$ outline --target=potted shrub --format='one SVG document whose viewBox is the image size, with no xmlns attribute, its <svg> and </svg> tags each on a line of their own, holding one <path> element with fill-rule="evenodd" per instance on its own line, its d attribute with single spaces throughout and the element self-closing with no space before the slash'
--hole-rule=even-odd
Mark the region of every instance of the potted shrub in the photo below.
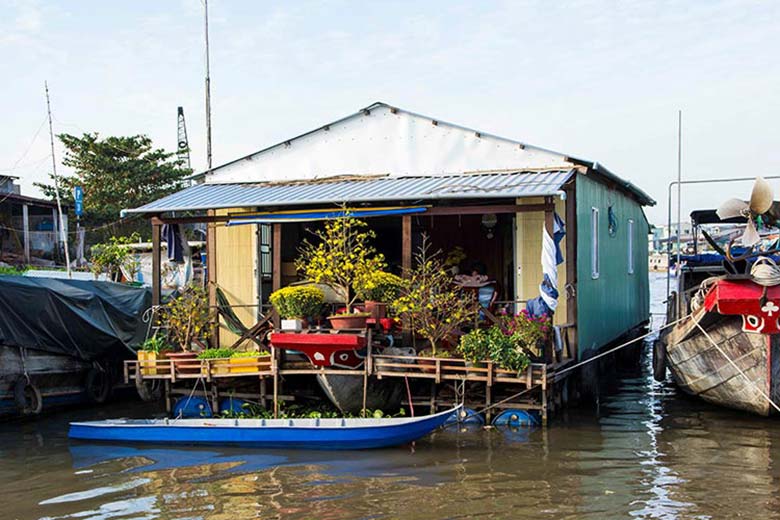
<svg viewBox="0 0 780 520">
<path fill-rule="evenodd" d="M 156 365 L 157 360 L 165 359 L 167 353 L 172 349 L 165 339 L 162 335 L 156 334 L 146 339 L 137 352 L 137 357 L 142 375 L 156 375 L 158 372 Z"/>
<path fill-rule="evenodd" d="M 479 366 L 483 361 L 488 360 L 495 362 L 500 368 L 518 373 L 526 368 L 531 361 L 524 349 L 523 341 L 514 333 L 504 328 L 500 325 L 494 325 L 487 329 L 476 329 L 463 336 L 458 346 L 458 350 L 472 366 Z"/>
<path fill-rule="evenodd" d="M 248 373 L 261 371 L 270 369 L 270 352 L 266 350 L 262 351 L 236 351 L 231 354 L 229 362 L 230 366 L 229 373 Z M 269 366 L 259 366 L 260 360 L 265 360 Z"/>
<path fill-rule="evenodd" d="M 484 329 L 476 328 L 461 337 L 457 349 L 464 359 L 468 368 L 484 368 L 484 361 L 488 359 L 490 354 L 490 347 L 489 349 L 490 338 L 488 332 Z M 481 372 L 474 372 L 478 374 Z"/>
<path fill-rule="evenodd" d="M 437 347 L 446 339 L 454 337 L 466 324 L 474 322 L 478 311 L 478 305 L 472 293 L 458 290 L 452 283 L 451 277 L 438 253 L 430 254 L 428 236 L 423 236 L 423 240 L 416 257 L 416 264 L 407 277 L 408 281 L 399 298 L 392 304 L 392 308 L 408 330 L 412 331 L 428 341 L 433 356 L 437 355 Z"/>
<path fill-rule="evenodd" d="M 346 216 L 325 221 L 324 230 L 312 232 L 318 238 L 316 244 L 305 240 L 300 250 L 300 255 L 296 262 L 296 267 L 309 279 L 317 283 L 324 283 L 331 286 L 344 296 L 344 312 L 327 318 L 335 329 L 351 328 L 364 328 L 368 313 L 360 312 L 353 312 L 353 305 L 357 298 L 356 289 L 364 280 L 385 267 L 384 257 L 375 250 L 370 241 L 376 236 L 363 221 L 350 217 L 347 211 Z"/>
<path fill-rule="evenodd" d="M 404 280 L 400 277 L 396 275 L 382 271 L 377 271 L 363 279 L 358 283 L 357 294 L 359 298 L 363 299 L 365 311 L 370 314 L 372 318 L 379 319 L 387 317 L 387 306 L 399 297 L 404 286 Z"/>
<path fill-rule="evenodd" d="M 192 343 L 206 341 L 211 334 L 213 314 L 209 311 L 208 296 L 205 288 L 195 285 L 189 285 L 178 296 L 170 301 L 163 309 L 163 317 L 167 323 L 169 335 L 176 343 L 182 352 L 172 352 L 167 355 L 173 360 L 176 367 L 185 372 L 198 371 L 199 366 L 191 362 L 197 356 L 191 351 Z"/>
<path fill-rule="evenodd" d="M 229 361 L 234 352 L 231 348 L 209 348 L 211 349 L 206 349 L 197 354 L 197 360 L 208 360 L 212 361 L 217 360 L 221 360 L 224 362 L 215 362 L 201 365 L 200 368 L 202 375 L 208 375 L 208 366 L 210 365 L 213 373 L 218 374 L 226 374 L 230 372 Z"/>
<path fill-rule="evenodd" d="M 281 318 L 281 329 L 299 331 L 305 327 L 307 320 L 320 314 L 325 300 L 324 292 L 317 287 L 309 286 L 291 286 L 274 291 L 269 298 L 272 304 Z"/>
</svg>

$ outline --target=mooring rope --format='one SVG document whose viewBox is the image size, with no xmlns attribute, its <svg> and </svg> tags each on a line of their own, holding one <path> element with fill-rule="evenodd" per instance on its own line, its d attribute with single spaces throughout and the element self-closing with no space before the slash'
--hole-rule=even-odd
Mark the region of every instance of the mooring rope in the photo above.
<svg viewBox="0 0 780 520">
<path fill-rule="evenodd" d="M 772 258 L 761 256 L 756 261 L 751 268 L 750 274 L 754 282 L 765 287 L 780 285 L 780 267 Z"/>
<path fill-rule="evenodd" d="M 698 321 L 696 325 L 718 351 L 738 372 L 743 378 L 775 408 L 780 413 L 780 407 L 757 385 L 749 378 L 747 376 L 743 371 L 721 348 L 710 336 L 701 325 Z"/>
</svg>

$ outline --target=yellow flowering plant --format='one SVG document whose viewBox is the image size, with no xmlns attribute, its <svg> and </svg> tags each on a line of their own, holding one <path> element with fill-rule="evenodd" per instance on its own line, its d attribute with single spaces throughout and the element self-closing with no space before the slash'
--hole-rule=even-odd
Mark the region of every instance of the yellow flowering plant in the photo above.
<svg viewBox="0 0 780 520">
<path fill-rule="evenodd" d="M 207 291 L 203 286 L 189 285 L 175 298 L 170 301 L 163 309 L 162 317 L 167 323 L 169 335 L 180 347 L 184 351 L 188 351 L 194 340 L 205 340 L 209 338 L 212 332 L 212 320 L 214 316 L 209 308 Z"/>
<path fill-rule="evenodd" d="M 386 303 L 391 303 L 399 297 L 405 285 L 404 279 L 394 274 L 381 271 L 377 271 L 372 273 L 368 276 L 359 280 L 356 289 L 357 296 L 365 301 L 372 301 Z"/>
<path fill-rule="evenodd" d="M 324 230 L 312 231 L 317 240 L 313 243 L 305 239 L 296 262 L 296 268 L 312 281 L 329 285 L 343 294 L 346 312 L 350 314 L 352 306 L 358 297 L 357 290 L 376 272 L 386 267 L 384 256 L 376 250 L 370 242 L 375 238 L 375 234 L 364 221 L 351 217 L 347 211 L 345 216 L 325 221 Z"/>
<path fill-rule="evenodd" d="M 454 336 L 456 332 L 468 324 L 475 321 L 479 307 L 473 294 L 459 290 L 452 282 L 452 278 L 438 252 L 431 254 L 428 237 L 423 235 L 422 243 L 415 257 L 415 266 L 407 275 L 408 282 L 401 295 L 391 306 L 406 327 L 428 340 L 432 354 L 436 356 L 436 349 L 442 340 Z"/>
</svg>

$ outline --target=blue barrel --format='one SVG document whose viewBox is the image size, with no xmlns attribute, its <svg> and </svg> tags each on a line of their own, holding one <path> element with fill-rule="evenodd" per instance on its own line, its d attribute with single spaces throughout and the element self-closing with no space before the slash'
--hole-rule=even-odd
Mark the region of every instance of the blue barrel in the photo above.
<svg viewBox="0 0 780 520">
<path fill-rule="evenodd" d="M 222 413 L 227 412 L 237 414 L 248 411 L 244 405 L 251 404 L 246 401 L 241 399 L 229 397 L 221 400 L 219 404 L 219 412 Z"/>
<path fill-rule="evenodd" d="M 213 416 L 210 404 L 204 397 L 196 396 L 191 397 L 182 397 L 177 400 L 173 408 L 172 415 L 175 419 L 177 417 L 188 418 L 210 418 Z"/>
<path fill-rule="evenodd" d="M 494 418 L 492 424 L 497 427 L 531 427 L 540 425 L 539 415 L 537 412 L 518 409 L 509 409 L 503 411 Z"/>
<path fill-rule="evenodd" d="M 464 408 L 459 412 L 458 416 L 453 415 L 447 420 L 445 424 L 449 424 L 458 423 L 468 425 L 473 425 L 484 426 L 485 422 L 484 417 L 472 409 L 468 408 Z"/>
</svg>

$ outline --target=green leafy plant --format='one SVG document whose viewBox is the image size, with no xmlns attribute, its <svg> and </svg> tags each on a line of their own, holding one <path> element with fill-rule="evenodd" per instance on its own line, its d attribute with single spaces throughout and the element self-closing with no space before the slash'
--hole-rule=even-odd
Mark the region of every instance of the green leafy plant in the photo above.
<svg viewBox="0 0 780 520">
<path fill-rule="evenodd" d="M 147 339 L 140 345 L 140 350 L 150 352 L 158 353 L 168 350 L 173 350 L 163 335 L 159 334 L 155 334 Z"/>
<path fill-rule="evenodd" d="M 366 301 L 371 301 L 387 303 L 392 303 L 399 297 L 406 284 L 402 277 L 382 271 L 376 271 L 361 279 L 357 284 L 356 290 L 358 297 Z"/>
<path fill-rule="evenodd" d="M 266 350 L 260 351 L 255 351 L 249 350 L 251 351 L 233 351 L 229 357 L 234 358 L 246 358 L 265 357 L 270 356 L 270 352 Z"/>
<path fill-rule="evenodd" d="M 376 251 L 371 242 L 375 238 L 375 234 L 364 221 L 351 217 L 347 212 L 346 216 L 326 221 L 324 230 L 312 232 L 317 239 L 316 244 L 305 240 L 300 250 L 300 255 L 296 262 L 296 267 L 309 279 L 317 283 L 325 283 L 336 289 L 343 295 L 346 312 L 350 313 L 357 296 L 356 289 L 368 278 L 386 266 L 383 255 Z"/>
<path fill-rule="evenodd" d="M 233 349 L 227 348 L 209 348 L 211 349 L 206 349 L 200 352 L 197 356 L 198 359 L 219 359 L 230 358 L 234 353 Z"/>
<path fill-rule="evenodd" d="M 130 276 L 132 281 L 140 268 L 140 263 L 136 258 L 129 246 L 129 245 L 140 241 L 140 237 L 136 232 L 128 236 L 111 236 L 107 242 L 93 245 L 91 249 L 91 269 L 96 278 L 102 273 L 106 273 L 109 280 L 116 281 L 120 281 L 123 268 Z"/>
<path fill-rule="evenodd" d="M 530 362 L 529 356 L 525 353 L 519 340 L 511 334 L 506 332 L 497 324 L 487 329 L 475 329 L 462 336 L 458 346 L 458 350 L 466 360 L 476 363 L 488 360 L 495 362 L 503 369 L 519 372 L 525 369 Z"/>
<path fill-rule="evenodd" d="M 162 316 L 167 323 L 169 334 L 183 351 L 188 351 L 195 340 L 206 340 L 211 335 L 213 314 L 209 308 L 207 292 L 205 288 L 197 285 L 189 285 L 178 296 L 170 301 L 163 309 Z"/>
<path fill-rule="evenodd" d="M 325 298 L 324 292 L 319 288 L 311 286 L 292 286 L 283 288 L 273 292 L 269 298 L 272 304 L 279 314 L 284 319 L 303 319 L 317 316 L 321 313 Z"/>
<path fill-rule="evenodd" d="M 539 357 L 543 354 L 542 349 L 544 341 L 549 340 L 552 325 L 550 317 L 546 315 L 536 317 L 530 315 L 526 309 L 523 309 L 517 316 L 501 316 L 498 325 L 504 333 L 511 336 L 515 342 L 527 351 Z"/>
<path fill-rule="evenodd" d="M 452 279 L 438 253 L 431 254 L 428 236 L 423 236 L 423 240 L 415 259 L 417 264 L 407 275 L 408 282 L 399 298 L 392 304 L 392 308 L 405 326 L 428 340 L 432 353 L 436 355 L 437 347 L 442 340 L 454 336 L 456 332 L 469 323 L 475 321 L 479 306 L 472 293 L 458 290 L 452 283 Z"/>
</svg>

